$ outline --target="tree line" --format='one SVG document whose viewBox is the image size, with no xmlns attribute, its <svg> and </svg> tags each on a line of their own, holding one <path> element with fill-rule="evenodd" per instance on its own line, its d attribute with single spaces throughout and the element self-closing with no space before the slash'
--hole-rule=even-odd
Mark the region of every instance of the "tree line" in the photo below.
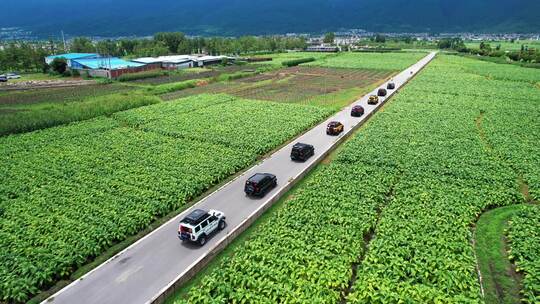
<svg viewBox="0 0 540 304">
<path fill-rule="evenodd" d="M 263 52 L 275 52 L 290 49 L 305 49 L 307 45 L 306 39 L 301 37 L 266 36 L 265 37 L 245 36 L 236 38 L 218 37 L 189 37 L 180 32 L 161 32 L 155 34 L 152 38 L 136 39 L 111 39 L 94 41 L 86 37 L 77 37 L 68 42 L 65 49 L 60 41 L 15 41 L 7 43 L 0 43 L 0 71 L 45 71 L 48 67 L 43 60 L 45 56 L 70 52 L 83 53 L 98 53 L 104 55 L 133 58 L 139 57 L 158 56 L 174 54 L 197 54 L 206 53 L 212 55 L 236 55 Z"/>
<path fill-rule="evenodd" d="M 481 42 L 478 48 L 467 48 L 465 44 L 461 38 L 447 38 L 439 40 L 438 45 L 439 49 L 450 49 L 462 53 L 482 56 L 485 57 L 504 59 L 508 59 L 514 62 L 521 62 L 536 65 L 540 62 L 540 50 L 536 48 L 530 48 L 526 45 L 521 45 L 520 50 L 510 51 L 501 50 L 501 44 L 498 44 L 493 47 L 488 42 Z"/>
</svg>

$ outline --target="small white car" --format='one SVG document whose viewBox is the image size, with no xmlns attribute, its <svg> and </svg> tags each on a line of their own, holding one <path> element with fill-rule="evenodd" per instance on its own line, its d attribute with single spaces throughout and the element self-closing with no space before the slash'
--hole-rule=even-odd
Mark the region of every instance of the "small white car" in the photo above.
<svg viewBox="0 0 540 304">
<path fill-rule="evenodd" d="M 7 73 L 6 75 L 7 79 L 19 79 L 22 77 L 18 74 L 14 73 Z"/>
<path fill-rule="evenodd" d="M 205 211 L 200 209 L 194 209 L 191 213 L 181 220 L 178 231 L 178 236 L 180 240 L 194 242 L 202 246 L 206 243 L 208 236 L 213 233 L 224 229 L 226 225 L 224 213 L 216 210 Z"/>
</svg>

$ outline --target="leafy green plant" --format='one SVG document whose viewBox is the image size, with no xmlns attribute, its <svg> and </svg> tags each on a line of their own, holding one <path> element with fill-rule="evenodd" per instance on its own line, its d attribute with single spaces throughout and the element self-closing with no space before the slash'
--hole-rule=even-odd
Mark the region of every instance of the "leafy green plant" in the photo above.
<svg viewBox="0 0 540 304">
<path fill-rule="evenodd" d="M 239 245 L 182 298 L 173 299 L 175 303 L 204 303 L 212 301 L 224 303 L 265 301 L 335 303 L 343 298 L 351 303 L 480 303 L 482 299 L 476 269 L 476 261 L 471 243 L 472 235 L 471 227 L 482 212 L 488 208 L 513 204 L 524 201 L 515 181 L 521 167 L 517 158 L 508 158 L 509 151 L 498 145 L 502 136 L 520 150 L 533 153 L 528 159 L 535 160 L 540 154 L 533 146 L 537 126 L 532 117 L 518 134 L 526 139 L 525 144 L 507 134 L 507 111 L 499 111 L 502 103 L 520 109 L 515 115 L 508 115 L 513 131 L 525 109 L 536 114 L 537 88 L 526 82 L 518 81 L 523 75 L 518 71 L 512 76 L 513 67 L 509 68 L 508 80 L 491 79 L 476 73 L 478 61 L 454 56 L 441 55 L 406 87 L 354 137 L 343 146 L 328 165 L 324 165 L 289 199 L 254 229 L 245 242 Z M 536 172 L 531 166 L 523 166 L 529 174 Z M 530 182 L 531 190 L 540 189 L 536 183 Z M 351 268 L 357 263 L 358 267 L 355 277 Z M 479 62 L 489 69 L 489 63 Z M 347 289 L 352 280 L 352 291 Z"/>
<path fill-rule="evenodd" d="M 27 132 L 43 129 L 69 123 L 93 118 L 98 116 L 111 114 L 120 111 L 152 104 L 159 103 L 160 99 L 153 96 L 148 96 L 135 92 L 120 93 L 94 97 L 89 97 L 77 102 L 57 103 L 49 104 L 43 107 L 37 107 L 4 115 L 0 121 L 0 135 L 4 135 Z"/>
<path fill-rule="evenodd" d="M 533 207 L 524 209 L 512 218 L 513 219 L 509 222 L 508 237 L 510 244 L 509 258 L 516 264 L 518 272 L 524 273 L 523 286 L 524 284 L 523 297 L 524 303 L 538 303 L 540 300 L 540 206 Z"/>
<path fill-rule="evenodd" d="M 154 220 L 176 209 L 234 173 L 254 162 L 258 155 L 269 151 L 327 116 L 331 111 L 307 106 L 245 100 L 223 95 L 203 95 L 117 113 L 107 117 L 103 116 L 90 120 L 24 134 L 0 137 L 0 177 L 0 208 L 2 219 L 0 230 L 0 302 L 23 302 L 42 288 L 49 286 L 60 278 L 66 278 L 76 269 L 115 243 L 145 228 Z"/>
</svg>

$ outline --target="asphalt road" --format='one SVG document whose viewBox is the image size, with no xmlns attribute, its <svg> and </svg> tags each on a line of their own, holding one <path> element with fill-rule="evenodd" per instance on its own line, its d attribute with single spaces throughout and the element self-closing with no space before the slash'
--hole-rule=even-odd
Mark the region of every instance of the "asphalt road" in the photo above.
<svg viewBox="0 0 540 304">
<path fill-rule="evenodd" d="M 169 286 L 191 269 L 196 263 L 211 251 L 231 233 L 260 209 L 271 203 L 307 171 L 323 158 L 324 154 L 339 144 L 339 139 L 352 131 L 354 127 L 368 119 L 371 113 L 377 110 L 379 106 L 367 105 L 367 97 L 377 92 L 375 90 L 304 134 L 240 176 L 200 201 L 195 205 L 146 236 L 84 276 L 66 287 L 42 303 L 68 303 L 131 304 L 151 302 Z M 182 243 L 177 237 L 179 220 L 194 208 L 221 210 L 227 215 L 227 228 L 210 238 L 204 247 Z M 243 191 L 245 180 L 255 172 L 266 172 L 276 174 L 279 186 L 262 199 L 253 199 L 246 197 Z M 297 142 L 309 143 L 315 147 L 315 156 L 304 163 L 290 161 L 291 146 Z M 417 63 L 393 78 L 397 90 L 403 85 L 434 57 L 436 53 L 431 53 Z M 345 126 L 345 131 L 339 136 L 328 136 L 325 132 L 327 123 L 334 120 L 342 122 Z M 359 104 L 365 107 L 366 113 L 359 118 L 349 116 L 351 107 Z M 388 97 L 381 99 L 383 104 Z M 392 89 L 389 93 L 396 92 Z"/>
</svg>

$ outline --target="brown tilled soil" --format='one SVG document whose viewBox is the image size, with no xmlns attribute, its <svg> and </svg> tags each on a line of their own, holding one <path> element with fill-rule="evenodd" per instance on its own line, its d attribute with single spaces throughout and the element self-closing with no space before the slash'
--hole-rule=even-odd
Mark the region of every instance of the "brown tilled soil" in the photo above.
<svg viewBox="0 0 540 304">
<path fill-rule="evenodd" d="M 216 83 L 204 86 L 163 95 L 162 98 L 166 100 L 170 100 L 202 93 L 226 93 L 245 98 L 284 102 L 297 102 L 313 97 L 355 87 L 364 87 L 391 76 L 393 72 L 374 70 L 350 69 L 324 68 L 322 67 L 306 67 L 298 66 L 279 70 L 237 80 L 232 82 L 224 83 Z"/>
</svg>

